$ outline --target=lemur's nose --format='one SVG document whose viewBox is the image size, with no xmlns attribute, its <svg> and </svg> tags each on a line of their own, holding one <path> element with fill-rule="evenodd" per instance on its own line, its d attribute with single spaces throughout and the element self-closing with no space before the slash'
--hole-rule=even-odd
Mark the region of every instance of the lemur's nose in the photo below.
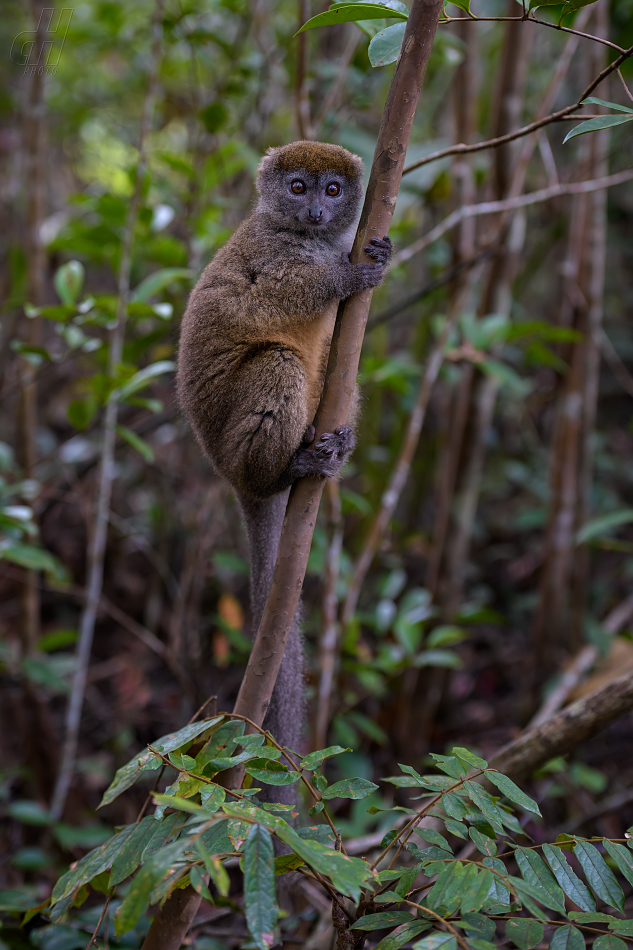
<svg viewBox="0 0 633 950">
<path fill-rule="evenodd" d="M 317 206 L 312 208 L 308 208 L 308 214 L 311 221 L 318 222 L 321 220 L 323 212 L 321 207 Z"/>
</svg>

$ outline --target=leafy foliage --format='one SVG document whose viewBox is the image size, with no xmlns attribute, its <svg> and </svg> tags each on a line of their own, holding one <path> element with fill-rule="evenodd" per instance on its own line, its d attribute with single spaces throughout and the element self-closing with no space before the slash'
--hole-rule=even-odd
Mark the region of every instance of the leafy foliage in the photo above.
<svg viewBox="0 0 633 950">
<path fill-rule="evenodd" d="M 401 766 L 403 775 L 388 779 L 400 785 L 424 789 L 423 802 L 390 828 L 374 861 L 348 856 L 326 805 L 321 812 L 324 823 L 296 832 L 283 815 L 288 806 L 258 803 L 255 787 L 227 790 L 217 783 L 221 773 L 238 764 L 269 782 L 267 770 L 252 767 L 267 750 L 279 756 L 262 760 L 274 766 L 272 785 L 303 781 L 317 804 L 370 794 L 377 786 L 359 777 L 337 783 L 315 782 L 322 760 L 342 750 L 332 747 L 310 754 L 297 766 L 269 733 L 243 736 L 244 722 L 222 715 L 189 726 L 156 742 L 120 770 L 103 798 L 109 803 L 142 777 L 143 767 L 160 760 L 177 775 L 166 794 L 154 793 L 155 813 L 119 830 L 111 840 L 88 854 L 56 883 L 51 900 L 51 920 L 60 921 L 85 888 L 108 872 L 107 889 L 129 882 L 116 915 L 116 932 L 123 935 L 134 927 L 150 905 L 162 904 L 174 889 L 189 883 L 210 903 L 227 897 L 229 884 L 223 863 L 239 856 L 243 870 L 246 923 L 257 947 L 266 950 L 278 942 L 275 876 L 293 871 L 328 885 L 331 893 L 352 899 L 356 907 L 349 924 L 352 931 L 381 932 L 381 950 L 395 950 L 414 939 L 415 950 L 434 950 L 451 945 L 488 950 L 500 923 L 507 938 L 520 950 L 530 950 L 543 942 L 546 927 L 550 949 L 585 947 L 584 932 L 594 933 L 596 923 L 609 925 L 599 938 L 604 950 L 620 950 L 618 941 L 633 928 L 633 921 L 596 911 L 596 899 L 624 915 L 624 892 L 616 874 L 631 882 L 633 867 L 628 848 L 607 839 L 564 836 L 560 844 L 518 844 L 515 839 L 526 836 L 512 813 L 512 805 L 539 817 L 539 806 L 510 779 L 464 748 L 455 748 L 452 755 L 433 755 L 440 773 L 421 774 L 408 765 Z M 448 839 L 464 838 L 457 826 L 467 829 L 480 853 L 467 846 L 456 855 Z M 274 860 L 273 837 L 291 852 Z M 334 848 L 315 840 L 319 827 L 334 834 L 326 836 Z M 586 884 L 568 862 L 570 847 Z M 582 912 L 565 910 L 567 896 Z M 488 781 L 502 793 L 501 798 L 485 789 Z M 245 743 L 244 752 L 233 754 L 239 743 Z M 443 824 L 446 836 L 436 829 Z"/>
</svg>

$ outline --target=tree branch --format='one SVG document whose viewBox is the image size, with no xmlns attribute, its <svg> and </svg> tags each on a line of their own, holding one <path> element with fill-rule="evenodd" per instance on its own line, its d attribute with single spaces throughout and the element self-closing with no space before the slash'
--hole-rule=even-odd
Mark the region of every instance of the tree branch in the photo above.
<svg viewBox="0 0 633 950">
<path fill-rule="evenodd" d="M 577 701 L 543 724 L 527 731 L 521 736 L 501 749 L 492 758 L 490 765 L 517 781 L 528 776 L 536 769 L 554 757 L 566 753 L 633 709 L 633 671 L 611 681 L 608 685 Z"/>
<path fill-rule="evenodd" d="M 432 162 L 449 155 L 462 154 L 481 151 L 490 148 L 494 148 L 529 134 L 547 125 L 565 118 L 582 107 L 582 101 L 590 95 L 603 79 L 618 69 L 623 62 L 633 55 L 633 46 L 626 50 L 612 63 L 603 69 L 585 90 L 576 103 L 556 112 L 537 120 L 518 130 L 481 142 L 470 145 L 460 143 L 432 153 L 404 168 L 403 175 Z"/>
<path fill-rule="evenodd" d="M 563 195 L 593 192 L 618 185 L 633 179 L 633 170 L 626 170 L 615 174 L 582 182 L 555 185 L 530 193 L 503 200 L 484 202 L 474 205 L 464 206 L 455 210 L 429 232 L 393 256 L 391 266 L 395 266 L 408 260 L 434 242 L 462 221 L 468 218 L 517 210 L 523 207 L 543 202 Z"/>
</svg>

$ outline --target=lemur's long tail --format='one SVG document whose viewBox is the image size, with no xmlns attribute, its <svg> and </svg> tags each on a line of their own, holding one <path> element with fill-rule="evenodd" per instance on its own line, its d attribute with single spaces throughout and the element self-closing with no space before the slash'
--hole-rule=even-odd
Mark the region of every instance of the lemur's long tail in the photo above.
<svg viewBox="0 0 633 950">
<path fill-rule="evenodd" d="M 253 631 L 257 630 L 264 609 L 274 570 L 282 527 L 289 493 L 289 489 L 262 500 L 239 498 L 247 530 L 250 550 L 250 591 Z M 304 657 L 303 640 L 300 628 L 301 610 L 299 605 L 290 633 L 269 709 L 263 725 L 281 744 L 295 750 L 300 747 L 305 720 L 306 707 L 304 675 Z M 295 798 L 291 788 L 274 788 L 275 801 L 283 800 L 283 793 L 287 791 Z"/>
</svg>

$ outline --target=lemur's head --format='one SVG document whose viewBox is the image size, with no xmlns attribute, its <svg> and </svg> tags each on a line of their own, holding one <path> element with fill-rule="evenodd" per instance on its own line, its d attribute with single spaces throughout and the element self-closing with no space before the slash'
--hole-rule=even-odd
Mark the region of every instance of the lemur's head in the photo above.
<svg viewBox="0 0 633 950">
<path fill-rule="evenodd" d="M 259 199 L 257 211 L 268 213 L 279 226 L 306 233 L 342 232 L 349 228 L 355 219 L 362 192 L 362 159 L 340 146 L 310 141 L 298 141 L 278 148 L 271 148 L 263 158 L 258 169 L 257 184 Z"/>
</svg>

